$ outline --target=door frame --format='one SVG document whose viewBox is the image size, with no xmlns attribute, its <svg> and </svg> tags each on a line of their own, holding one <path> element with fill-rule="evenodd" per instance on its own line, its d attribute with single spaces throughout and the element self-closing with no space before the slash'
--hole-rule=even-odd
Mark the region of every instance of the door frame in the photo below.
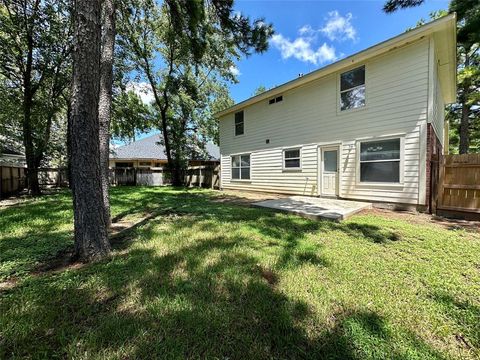
<svg viewBox="0 0 480 360">
<path fill-rule="evenodd" d="M 318 174 L 317 182 L 318 186 L 317 196 L 330 196 L 328 195 L 323 195 L 323 150 L 337 150 L 337 166 L 336 187 L 335 196 L 338 197 L 340 196 L 340 169 L 341 147 L 341 143 L 335 142 L 337 143 L 333 143 L 323 144 L 318 146 L 317 162 Z"/>
</svg>

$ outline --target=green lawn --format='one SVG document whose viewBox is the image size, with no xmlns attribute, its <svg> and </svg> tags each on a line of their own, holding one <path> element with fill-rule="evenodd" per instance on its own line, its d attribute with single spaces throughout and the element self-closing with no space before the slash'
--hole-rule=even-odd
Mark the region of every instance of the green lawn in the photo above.
<svg viewBox="0 0 480 360">
<path fill-rule="evenodd" d="M 359 359 L 419 359 L 480 358 L 480 234 L 470 231 L 406 222 L 405 218 L 370 214 L 358 215 L 343 223 L 310 220 L 260 209 L 215 201 L 217 193 L 205 190 L 177 190 L 170 188 L 114 188 L 112 192 L 112 213 L 119 218 L 135 218 L 153 211 L 160 211 L 160 215 L 132 231 L 123 243 L 117 244 L 111 257 L 105 261 L 54 273 L 40 274 L 33 273 L 37 266 L 72 246 L 72 216 L 70 195 L 66 192 L 0 210 L 0 281 L 16 281 L 16 287 L 0 292 L 0 358 L 73 358 L 77 359 L 144 358 L 292 359 L 296 358 Z"/>
</svg>

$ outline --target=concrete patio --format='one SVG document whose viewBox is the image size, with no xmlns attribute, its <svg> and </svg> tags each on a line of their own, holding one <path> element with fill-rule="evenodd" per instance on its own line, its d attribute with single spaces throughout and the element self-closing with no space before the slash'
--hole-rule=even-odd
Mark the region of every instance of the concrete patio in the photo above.
<svg viewBox="0 0 480 360">
<path fill-rule="evenodd" d="M 285 212 L 290 212 L 313 220 L 324 219 L 339 221 L 344 220 L 350 216 L 364 209 L 368 209 L 372 207 L 370 203 L 354 201 L 325 198 L 321 198 L 301 196 L 290 196 L 292 197 L 262 201 L 253 203 L 254 206 L 263 207 Z"/>
</svg>

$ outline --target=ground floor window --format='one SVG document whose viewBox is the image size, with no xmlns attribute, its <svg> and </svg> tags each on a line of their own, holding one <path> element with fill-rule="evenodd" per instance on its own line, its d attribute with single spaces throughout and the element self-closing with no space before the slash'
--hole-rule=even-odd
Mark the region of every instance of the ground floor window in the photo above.
<svg viewBox="0 0 480 360">
<path fill-rule="evenodd" d="M 284 156 L 284 168 L 287 169 L 300 169 L 301 167 L 301 152 L 299 148 L 295 149 L 285 149 L 283 152 Z"/>
<path fill-rule="evenodd" d="M 241 154 L 243 155 L 238 155 L 232 156 L 232 179 L 250 179 L 250 154 Z"/>
<path fill-rule="evenodd" d="M 394 139 L 366 141 L 360 142 L 360 182 L 400 183 L 400 178 L 401 153 L 400 146 L 401 142 L 399 137 Z"/>
</svg>

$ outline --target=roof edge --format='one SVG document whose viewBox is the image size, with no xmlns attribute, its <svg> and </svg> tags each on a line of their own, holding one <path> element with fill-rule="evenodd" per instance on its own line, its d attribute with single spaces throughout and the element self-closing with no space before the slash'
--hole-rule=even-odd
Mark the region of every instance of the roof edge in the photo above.
<svg viewBox="0 0 480 360">
<path fill-rule="evenodd" d="M 400 34 L 369 47 L 345 58 L 313 71 L 301 77 L 289 81 L 258 95 L 249 98 L 213 115 L 218 119 L 233 112 L 267 99 L 286 91 L 294 89 L 354 64 L 382 54 L 394 48 L 420 39 L 435 32 L 436 28 L 440 29 L 444 26 L 448 26 L 448 23 L 453 21 L 454 27 L 456 22 L 456 14 L 454 13 L 432 21 L 422 26 Z"/>
</svg>

